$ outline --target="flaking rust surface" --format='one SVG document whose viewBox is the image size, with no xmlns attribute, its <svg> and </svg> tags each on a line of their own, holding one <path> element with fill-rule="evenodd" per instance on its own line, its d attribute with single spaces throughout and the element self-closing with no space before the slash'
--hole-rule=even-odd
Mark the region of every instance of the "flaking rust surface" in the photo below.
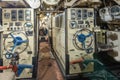
<svg viewBox="0 0 120 80">
<path fill-rule="evenodd" d="M 52 59 L 50 55 L 50 48 L 48 43 L 46 42 L 41 42 L 40 45 L 39 51 L 40 49 L 39 53 L 40 51 L 39 55 L 38 68 L 38 73 L 37 76 L 38 74 L 37 80 L 64 80 L 58 66 L 55 59 Z"/>
</svg>

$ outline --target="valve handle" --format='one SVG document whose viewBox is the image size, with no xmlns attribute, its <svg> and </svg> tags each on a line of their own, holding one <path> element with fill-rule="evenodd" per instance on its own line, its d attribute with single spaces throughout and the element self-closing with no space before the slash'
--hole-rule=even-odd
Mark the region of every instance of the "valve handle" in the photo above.
<svg viewBox="0 0 120 80">
<path fill-rule="evenodd" d="M 17 32 L 17 31 L 11 32 L 11 33 L 9 33 L 9 35 L 4 39 L 4 42 L 5 42 L 4 48 L 5 47 L 5 49 L 8 53 L 13 53 L 18 50 L 18 53 L 22 53 L 25 50 L 26 50 L 29 44 L 29 40 L 26 34 L 22 32 Z M 12 45 L 9 45 L 9 43 L 12 43 Z M 9 38 L 8 37 L 10 37 L 11 39 L 9 40 Z M 11 42 L 10 42 L 11 41 Z"/>
<path fill-rule="evenodd" d="M 13 41 L 14 45 L 11 51 L 13 52 L 16 46 L 18 46 L 22 44 L 23 43 L 29 42 L 27 41 L 29 40 L 22 40 L 22 38 L 18 36 L 16 37 L 13 36 L 12 38 L 15 39 Z"/>
</svg>

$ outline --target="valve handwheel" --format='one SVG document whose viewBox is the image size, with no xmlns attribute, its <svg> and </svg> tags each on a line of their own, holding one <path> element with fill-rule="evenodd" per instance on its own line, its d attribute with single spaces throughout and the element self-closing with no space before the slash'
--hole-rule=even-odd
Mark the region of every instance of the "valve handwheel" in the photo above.
<svg viewBox="0 0 120 80">
<path fill-rule="evenodd" d="M 91 35 L 93 35 L 91 31 L 88 29 L 82 29 L 78 31 L 77 31 L 73 37 L 73 43 L 74 45 L 77 49 L 86 50 L 90 48 L 91 48 L 91 47 L 93 40 L 93 36 Z"/>
<path fill-rule="evenodd" d="M 29 42 L 28 37 L 22 32 L 15 31 L 8 34 L 8 35 L 4 40 L 4 46 L 5 50 L 9 53 L 13 53 L 16 52 L 21 53 L 27 49 Z"/>
</svg>

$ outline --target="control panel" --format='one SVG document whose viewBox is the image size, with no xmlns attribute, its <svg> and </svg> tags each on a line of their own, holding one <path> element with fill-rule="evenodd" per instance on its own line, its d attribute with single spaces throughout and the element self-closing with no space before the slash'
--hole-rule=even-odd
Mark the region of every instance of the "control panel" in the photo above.
<svg viewBox="0 0 120 80">
<path fill-rule="evenodd" d="M 52 21 L 53 19 L 52 23 L 53 21 L 52 27 L 53 25 L 52 32 L 52 36 L 53 40 L 52 38 L 53 42 L 52 41 L 54 50 L 55 51 L 57 56 L 60 61 L 60 62 L 62 65 L 62 66 L 64 69 L 65 71 L 65 64 L 66 66 L 65 61 L 65 57 L 66 59 L 65 52 L 65 48 L 66 50 L 65 45 L 65 13 L 60 13 L 62 14 L 58 14 L 54 17 L 53 17 Z"/>
<path fill-rule="evenodd" d="M 11 9 L 3 9 L 3 16 L 2 14 L 3 19 L 3 23 L 4 29 L 5 30 L 9 32 L 14 31 L 22 31 L 26 30 L 26 32 L 29 28 L 30 30 L 32 26 L 33 28 L 33 16 L 30 15 L 33 15 L 33 11 L 30 10 L 32 9 L 18 9 L 20 10 L 14 9 L 9 10 Z"/>
<path fill-rule="evenodd" d="M 95 51 L 94 34 L 93 30 L 94 26 L 94 9 L 92 8 L 68 8 L 66 11 L 60 14 L 58 14 L 53 17 L 52 32 L 53 44 L 53 48 L 59 60 L 58 65 L 59 63 L 61 68 L 62 67 L 61 71 L 62 70 L 63 72 L 67 71 L 69 72 L 65 72 L 71 75 L 73 74 L 77 74 L 87 72 L 92 72 L 94 69 L 94 63 L 90 61 L 94 61 L 93 54 Z M 83 63 L 87 61 L 88 61 L 87 64 L 85 64 Z"/>
<path fill-rule="evenodd" d="M 22 64 L 29 65 L 33 66 L 32 61 L 33 56 L 34 58 L 35 53 L 34 49 L 35 45 L 34 46 L 35 39 L 34 41 L 35 37 L 34 39 L 35 36 L 34 31 L 34 10 L 29 8 L 3 8 L 2 12 L 3 32 L 3 46 L 4 44 L 2 52 L 3 56 L 3 65 L 9 65 L 10 61 L 11 63 L 11 58 L 13 58 L 14 53 L 16 53 L 17 52 L 20 58 L 19 57 L 18 63 L 22 65 Z M 30 69 L 24 69 L 22 73 L 18 78 L 25 78 L 32 77 L 32 72 L 31 74 Z M 10 70 L 5 70 L 8 71 Z"/>
<path fill-rule="evenodd" d="M 75 29 L 86 28 L 93 28 L 94 26 L 93 27 L 94 23 L 94 13 L 93 9 L 89 9 L 85 8 L 81 9 L 83 8 L 79 9 L 73 9 L 75 8 L 69 10 L 68 8 L 69 11 L 68 14 L 69 15 L 68 18 L 70 20 L 69 24 L 71 29 Z"/>
<path fill-rule="evenodd" d="M 94 9 L 92 8 L 71 8 L 67 9 L 67 32 L 68 32 L 67 36 L 68 40 L 67 38 L 68 50 L 69 58 L 69 62 L 73 64 L 70 64 L 70 71 L 69 69 L 70 74 L 78 73 L 89 72 L 93 71 L 94 67 L 94 64 L 92 62 L 88 64 L 85 67 L 84 64 L 83 65 L 82 61 L 87 60 L 93 60 L 93 54 L 95 50 L 94 43 L 94 35 L 93 31 L 94 25 Z M 80 62 L 77 62 L 78 61 Z"/>
</svg>

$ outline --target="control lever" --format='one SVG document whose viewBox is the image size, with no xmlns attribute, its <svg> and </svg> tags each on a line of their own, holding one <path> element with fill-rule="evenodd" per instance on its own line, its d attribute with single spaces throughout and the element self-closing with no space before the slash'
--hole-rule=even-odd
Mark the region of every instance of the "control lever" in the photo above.
<svg viewBox="0 0 120 80">
<path fill-rule="evenodd" d="M 90 62 L 101 64 L 99 65 L 104 66 L 103 63 L 102 64 L 99 60 L 95 59 L 91 59 L 85 60 L 83 58 L 79 58 L 79 59 L 71 61 L 70 64 L 79 64 L 81 69 L 82 69 L 82 70 L 86 68 L 89 63 L 92 63 Z"/>
<path fill-rule="evenodd" d="M 84 59 L 83 64 L 87 65 L 92 62 L 95 63 L 97 63 L 101 65 L 102 66 L 104 66 L 103 63 L 102 64 L 99 60 L 95 59 L 88 59 L 90 60 L 85 60 Z"/>
<path fill-rule="evenodd" d="M 81 63 L 84 61 L 83 58 L 80 58 L 76 60 L 72 60 L 70 63 L 75 70 L 77 68 L 73 65 L 76 64 L 78 63 L 81 69 L 84 69 L 85 68 L 84 64 Z"/>
<path fill-rule="evenodd" d="M 11 59 L 11 61 L 9 65 L 7 66 L 0 66 L 0 70 L 3 70 L 12 69 L 12 70 L 18 78 L 26 67 L 27 68 L 32 69 L 33 67 L 33 65 L 24 64 L 20 64 L 18 63 L 19 59 L 19 53 L 15 52 L 17 53 L 14 53 Z"/>
<path fill-rule="evenodd" d="M 22 44 L 23 43 L 25 43 L 29 41 L 27 40 L 22 40 L 22 38 L 18 36 L 16 37 L 14 37 L 10 32 L 10 34 L 13 39 L 14 46 L 13 47 L 11 51 L 13 52 L 16 46 L 18 46 Z"/>
</svg>

